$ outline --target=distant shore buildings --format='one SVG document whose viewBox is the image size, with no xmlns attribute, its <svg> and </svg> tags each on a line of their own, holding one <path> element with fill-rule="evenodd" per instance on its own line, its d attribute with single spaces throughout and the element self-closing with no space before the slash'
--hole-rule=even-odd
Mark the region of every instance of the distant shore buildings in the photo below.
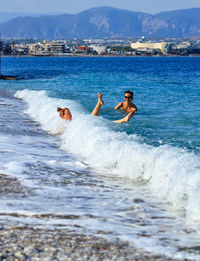
<svg viewBox="0 0 200 261">
<path fill-rule="evenodd" d="M 146 55 L 151 56 L 155 55 L 159 56 L 166 55 L 200 55 L 200 40 L 188 40 L 188 41 L 176 39 L 158 40 L 160 41 L 152 40 L 145 40 L 142 36 L 142 38 L 134 40 L 128 39 L 87 39 L 79 40 L 75 39 L 71 40 L 58 40 L 46 41 L 27 40 L 4 40 L 1 50 L 2 55 L 16 55 L 39 56 L 56 56 L 89 55 L 94 55 L 121 56 L 144 56 Z"/>
<path fill-rule="evenodd" d="M 131 48 L 136 51 L 146 52 L 150 52 L 157 51 L 163 54 L 168 54 L 171 46 L 171 44 L 167 42 L 151 42 L 153 41 L 148 42 L 138 41 L 134 43 L 131 43 Z"/>
</svg>

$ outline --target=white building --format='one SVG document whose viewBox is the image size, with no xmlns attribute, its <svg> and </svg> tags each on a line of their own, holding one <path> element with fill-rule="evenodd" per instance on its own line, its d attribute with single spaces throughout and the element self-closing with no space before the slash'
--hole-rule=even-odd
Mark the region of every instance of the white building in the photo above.
<svg viewBox="0 0 200 261">
<path fill-rule="evenodd" d="M 135 50 L 136 50 L 140 51 L 139 50 L 143 51 L 148 50 L 159 50 L 163 53 L 167 53 L 168 49 L 169 43 L 165 42 L 143 42 L 137 41 L 139 42 L 131 43 L 131 48 Z"/>
<path fill-rule="evenodd" d="M 94 51 L 95 51 L 99 54 L 105 54 L 107 51 L 107 46 L 97 45 L 90 45 L 89 47 Z"/>
</svg>

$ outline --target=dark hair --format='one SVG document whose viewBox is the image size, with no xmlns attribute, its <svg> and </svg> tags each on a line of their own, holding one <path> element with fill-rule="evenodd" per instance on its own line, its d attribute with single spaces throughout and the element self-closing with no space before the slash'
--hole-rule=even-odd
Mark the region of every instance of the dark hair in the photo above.
<svg viewBox="0 0 200 261">
<path fill-rule="evenodd" d="M 126 93 L 124 94 L 129 93 L 133 98 L 133 92 L 128 90 L 124 92 Z"/>
<path fill-rule="evenodd" d="M 68 110 L 68 111 L 70 110 L 66 107 L 63 108 L 57 107 L 57 112 Z"/>
<path fill-rule="evenodd" d="M 66 110 L 70 112 L 71 113 L 69 109 L 66 107 L 63 108 L 57 107 L 57 112 L 59 112 L 60 117 L 63 118 Z"/>
<path fill-rule="evenodd" d="M 59 112 L 61 118 L 63 118 L 64 114 L 64 112 L 63 108 L 57 107 L 57 112 Z"/>
</svg>

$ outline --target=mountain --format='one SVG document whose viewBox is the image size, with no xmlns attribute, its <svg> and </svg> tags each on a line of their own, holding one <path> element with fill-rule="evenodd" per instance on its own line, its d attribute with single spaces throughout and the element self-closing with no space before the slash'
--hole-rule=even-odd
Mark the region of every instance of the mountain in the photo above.
<svg viewBox="0 0 200 261">
<path fill-rule="evenodd" d="M 170 37 L 183 38 L 196 37 L 200 36 L 200 8 L 185 9 L 166 12 L 163 12 L 153 15 L 146 13 L 129 11 L 110 7 L 97 7 L 75 14 L 49 15 L 38 16 L 38 17 L 23 16 L 15 18 L 0 24 L 0 32 L 4 37 L 13 38 L 29 38 L 50 39 L 54 39 L 93 38 L 102 38 L 107 37 L 112 38 L 135 37 L 145 36 L 148 37 Z"/>
<path fill-rule="evenodd" d="M 191 9 L 186 9 L 167 12 L 162 12 L 154 16 L 155 18 L 160 20 L 160 29 L 163 29 L 159 32 L 161 37 L 165 37 L 170 34 L 170 37 L 179 37 L 184 38 L 191 37 L 200 36 L 200 8 L 193 8 Z"/>
<path fill-rule="evenodd" d="M 24 16 L 28 16 L 35 17 L 40 16 L 45 14 L 38 14 L 28 13 L 24 13 L 8 12 L 0 12 L 0 23 L 3 23 L 9 21 L 11 19 L 13 19 L 17 17 Z"/>
</svg>

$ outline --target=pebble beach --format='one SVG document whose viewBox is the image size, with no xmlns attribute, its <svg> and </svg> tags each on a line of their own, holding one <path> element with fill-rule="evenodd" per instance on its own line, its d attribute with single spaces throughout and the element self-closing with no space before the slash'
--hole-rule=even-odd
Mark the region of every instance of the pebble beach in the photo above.
<svg viewBox="0 0 200 261">
<path fill-rule="evenodd" d="M 200 186 L 199 107 L 199 98 L 200 60 L 196 57 L 177 58 L 159 57 L 138 58 L 134 57 L 89 57 L 37 57 L 2 57 L 5 75 L 21 76 L 18 81 L 0 81 L 0 260 L 131 260 L 189 260 L 200 261 Z M 128 123 L 122 124 L 112 123 L 124 116 L 124 112 L 113 110 L 114 106 L 124 100 L 124 92 L 129 89 L 134 92 L 134 102 L 139 110 Z M 104 104 L 98 118 L 90 115 L 96 103 L 98 91 L 102 93 Z M 63 121 L 56 110 L 57 106 L 70 108 L 72 115 L 72 121 Z"/>
<path fill-rule="evenodd" d="M 119 240 L 115 240 L 114 242 L 109 242 L 101 237 L 79 234 L 69 230 L 59 230 L 55 231 L 41 228 L 37 229 L 26 227 L 11 227 L 7 229 L 1 225 L 0 236 L 0 260 L 11 260 L 9 261 L 28 260 L 37 261 L 42 260 L 46 261 L 55 260 L 68 260 L 66 261 L 74 260 L 78 261 L 87 260 L 95 261 L 106 260 L 110 260 L 123 261 L 128 260 L 132 261 L 134 260 L 143 261 L 150 260 L 148 261 L 158 260 L 167 261 L 176 260 L 178 259 L 173 259 L 162 256 L 154 256 L 144 251 L 138 250 L 130 246 L 127 242 L 123 242 Z"/>
</svg>

